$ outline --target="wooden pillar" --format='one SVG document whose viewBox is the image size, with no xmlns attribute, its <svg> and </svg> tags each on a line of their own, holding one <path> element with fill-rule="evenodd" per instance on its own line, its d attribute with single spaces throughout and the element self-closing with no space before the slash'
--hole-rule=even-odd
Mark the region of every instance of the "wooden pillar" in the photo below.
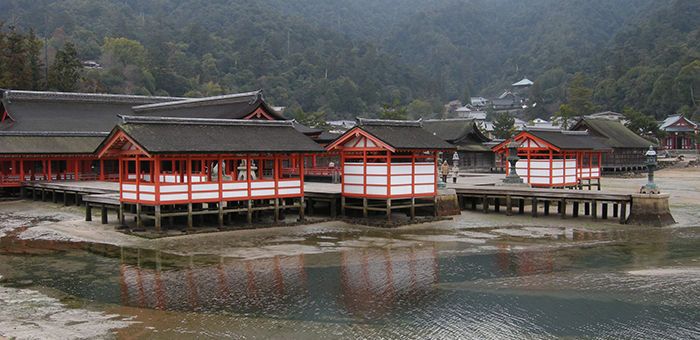
<svg viewBox="0 0 700 340">
<path fill-rule="evenodd" d="M 85 221 L 92 221 L 92 215 L 91 206 L 90 204 L 86 204 L 86 209 Z"/>
<path fill-rule="evenodd" d="M 613 205 L 613 217 L 617 218 L 618 216 L 618 205 L 619 204 L 615 203 Z"/>
<path fill-rule="evenodd" d="M 561 219 L 565 219 L 566 217 L 566 200 L 567 199 L 563 198 L 559 201 L 559 209 L 561 217 Z"/>
<path fill-rule="evenodd" d="M 363 197 L 363 218 L 367 218 L 368 216 L 368 209 L 367 211 L 368 205 L 368 199 L 365 197 Z"/>
<path fill-rule="evenodd" d="M 218 216 L 219 228 L 223 230 L 224 222 L 224 208 L 225 202 L 223 201 L 219 201 L 218 206 Z M 223 172 L 220 172 L 219 177 L 223 177 Z M 221 169 L 224 167 L 220 166 L 218 167 Z M 221 185 L 218 186 L 221 188 Z"/>
<path fill-rule="evenodd" d="M 330 201 L 330 212 L 331 218 L 333 218 L 337 217 L 337 201 L 335 197 L 332 197 Z"/>
<path fill-rule="evenodd" d="M 253 212 L 252 207 L 252 202 L 254 202 L 250 199 L 248 199 L 247 202 L 247 222 L 248 224 L 252 224 L 252 216 Z M 303 205 L 300 209 L 300 211 L 304 211 L 303 210 Z M 302 214 L 301 212 L 299 213 Z"/>
<path fill-rule="evenodd" d="M 506 214 L 507 216 L 511 216 L 512 214 L 512 198 L 510 194 L 507 194 L 506 197 Z"/>
<path fill-rule="evenodd" d="M 494 200 L 494 211 L 498 213 L 499 211 L 500 213 L 500 199 L 499 197 L 495 197 Z"/>
<path fill-rule="evenodd" d="M 411 220 L 414 221 L 415 219 L 415 197 L 411 197 L 411 201 L 410 214 Z"/>
<path fill-rule="evenodd" d="M 386 201 L 386 213 L 387 221 L 391 221 L 391 198 L 388 198 Z"/>
<path fill-rule="evenodd" d="M 597 204 L 596 200 L 592 200 L 591 203 L 591 217 L 592 221 L 596 221 L 597 219 Z"/>
<path fill-rule="evenodd" d="M 572 217 L 577 218 L 579 214 L 579 203 L 578 201 L 574 201 L 573 203 L 572 212 Z"/>
<path fill-rule="evenodd" d="M 160 204 L 156 204 L 155 207 L 155 224 L 156 232 L 161 232 L 162 223 L 161 218 L 161 206 Z"/>
<path fill-rule="evenodd" d="M 532 213 L 532 217 L 538 217 L 538 202 L 537 197 L 533 197 L 532 200 L 532 207 L 531 209 Z"/>
<path fill-rule="evenodd" d="M 106 204 L 102 204 L 101 207 L 101 223 L 104 224 L 108 224 L 108 210 Z M 90 204 L 86 202 L 86 209 Z"/>
<path fill-rule="evenodd" d="M 278 198 L 274 198 L 274 208 L 275 222 L 278 223 L 279 223 L 280 219 L 279 206 L 279 200 Z"/>
<path fill-rule="evenodd" d="M 301 221 L 305 220 L 305 216 L 304 212 L 305 206 L 305 197 L 301 195 L 300 200 L 299 219 Z"/>
<path fill-rule="evenodd" d="M 547 216 L 549 215 L 550 203 L 550 201 L 549 200 L 545 200 L 544 203 L 544 215 Z"/>
<path fill-rule="evenodd" d="M 314 206 L 314 202 L 313 198 L 309 197 L 308 200 L 308 205 L 307 203 L 308 209 L 308 214 L 309 216 L 313 216 L 314 212 L 313 213 Z"/>
<path fill-rule="evenodd" d="M 344 216 L 346 215 L 345 207 L 346 205 L 346 198 L 345 196 L 341 196 L 341 215 Z"/>
<path fill-rule="evenodd" d="M 487 195 L 483 195 L 482 198 L 482 211 L 484 214 L 488 214 L 489 204 L 489 200 Z"/>
<path fill-rule="evenodd" d="M 193 205 L 190 201 L 187 205 L 188 209 L 187 219 L 187 223 L 189 228 L 193 228 L 193 214 L 192 216 L 193 210 Z M 188 173 L 189 171 L 189 165 L 188 167 Z M 191 182 L 191 177 L 190 180 Z"/>
<path fill-rule="evenodd" d="M 589 202 L 585 202 L 584 205 L 584 214 L 587 216 L 591 215 L 590 214 L 590 204 Z"/>
<path fill-rule="evenodd" d="M 119 204 L 119 209 L 118 216 L 120 226 L 125 224 L 124 213 L 124 204 L 125 203 L 121 202 Z"/>
<path fill-rule="evenodd" d="M 140 203 L 136 203 L 136 208 L 137 228 L 142 228 L 142 219 L 141 215 L 142 211 L 142 206 Z"/>
<path fill-rule="evenodd" d="M 44 188 L 42 188 L 41 192 L 42 202 L 46 202 L 46 189 Z"/>
</svg>

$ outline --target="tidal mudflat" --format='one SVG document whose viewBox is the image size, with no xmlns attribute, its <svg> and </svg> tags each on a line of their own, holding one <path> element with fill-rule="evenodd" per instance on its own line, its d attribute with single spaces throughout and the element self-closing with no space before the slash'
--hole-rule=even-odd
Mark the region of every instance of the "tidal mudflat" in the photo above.
<svg viewBox="0 0 700 340">
<path fill-rule="evenodd" d="M 614 219 L 593 222 L 584 217 L 562 220 L 557 216 L 509 216 L 466 211 L 453 219 L 392 229 L 374 228 L 334 221 L 306 225 L 146 239 L 117 232 L 113 226 L 83 221 L 83 209 L 26 201 L 0 202 L 0 336 L 19 339 L 266 339 L 270 338 L 359 339 L 492 339 L 515 338 L 540 339 L 700 339 L 700 198 L 700 169 L 680 167 L 658 171 L 655 180 L 663 192 L 671 193 L 670 209 L 678 224 L 658 229 L 618 225 Z M 603 178 L 603 188 L 632 192 L 647 182 L 645 176 L 629 178 Z"/>
</svg>

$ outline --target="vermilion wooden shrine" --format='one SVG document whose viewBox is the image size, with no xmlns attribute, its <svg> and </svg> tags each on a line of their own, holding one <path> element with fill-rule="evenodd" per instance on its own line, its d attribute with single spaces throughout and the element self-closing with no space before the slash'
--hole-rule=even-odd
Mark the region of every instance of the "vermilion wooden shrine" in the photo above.
<svg viewBox="0 0 700 340">
<path fill-rule="evenodd" d="M 124 123 L 117 126 L 99 147 L 97 153 L 98 157 L 118 157 L 120 165 L 119 182 L 121 203 L 136 204 L 139 222 L 142 217 L 155 219 L 156 227 L 160 229 L 161 217 L 188 215 L 188 225 L 192 225 L 193 204 L 217 204 L 217 210 L 198 209 L 200 214 L 219 213 L 219 223 L 223 226 L 223 215 L 230 212 L 248 211 L 248 220 L 254 210 L 275 209 L 275 218 L 279 220 L 280 199 L 296 198 L 301 201 L 295 207 L 303 207 L 303 179 L 298 175 L 303 168 L 302 158 L 305 154 L 323 152 L 323 148 L 294 129 L 289 121 L 215 120 L 123 116 Z M 253 200 L 265 200 L 271 204 L 253 208 Z M 143 206 L 151 207 L 154 211 L 142 212 Z M 164 205 L 175 210 L 166 212 L 161 210 Z"/>
<path fill-rule="evenodd" d="M 598 180 L 601 176 L 601 153 L 612 152 L 612 148 L 608 147 L 592 138 L 585 132 L 573 131 L 543 130 L 531 130 L 522 132 L 514 137 L 514 140 L 521 144 L 517 152 L 520 159 L 516 164 L 516 172 L 525 182 L 533 186 L 546 187 L 580 186 L 585 181 L 590 185 L 590 180 Z M 511 140 L 509 139 L 492 149 L 503 157 L 507 157 L 509 152 L 507 145 Z"/>
<path fill-rule="evenodd" d="M 358 125 L 327 146 L 327 150 L 331 153 L 339 152 L 341 156 L 342 172 L 342 197 L 341 208 L 343 215 L 346 208 L 363 210 L 363 215 L 367 216 L 368 210 L 385 211 L 389 219 L 392 209 L 411 207 L 411 217 L 414 217 L 415 199 L 437 196 L 437 172 L 438 152 L 443 151 L 452 151 L 456 148 L 423 129 L 419 122 L 358 119 Z M 407 199 L 411 202 L 406 205 L 391 205 L 391 199 Z M 362 198 L 362 205 L 349 204 L 345 198 Z M 370 205 L 369 199 L 385 201 L 385 205 Z"/>
<path fill-rule="evenodd" d="M 23 181 L 46 181 L 67 180 L 90 181 L 98 180 L 105 181 L 118 181 L 118 162 L 116 158 L 110 158 L 98 159 L 94 154 L 94 149 L 104 138 L 106 134 L 96 133 L 46 132 L 0 132 L 0 186 L 6 188 L 20 188 Z"/>
</svg>

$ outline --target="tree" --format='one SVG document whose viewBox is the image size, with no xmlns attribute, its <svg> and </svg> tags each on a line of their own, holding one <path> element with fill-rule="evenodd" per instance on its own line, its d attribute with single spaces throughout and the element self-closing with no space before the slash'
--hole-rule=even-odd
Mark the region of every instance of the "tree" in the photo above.
<svg viewBox="0 0 700 340">
<path fill-rule="evenodd" d="M 291 118 L 295 120 L 299 123 L 303 125 L 315 128 L 319 128 L 328 129 L 330 125 L 324 120 L 325 112 L 309 112 L 305 113 L 301 108 L 297 108 L 294 114 L 291 115 Z"/>
<path fill-rule="evenodd" d="M 590 79 L 585 76 L 582 72 L 578 72 L 573 77 L 571 81 L 566 84 L 568 96 L 568 102 L 566 105 L 574 111 L 576 115 L 582 116 L 593 113 L 599 109 L 599 106 L 596 106 L 590 101 L 592 92 L 590 88 L 586 87 L 585 85 Z"/>
<path fill-rule="evenodd" d="M 105 38 L 105 44 L 101 47 L 102 53 L 109 53 L 115 56 L 118 61 L 122 63 L 124 67 L 127 65 L 132 64 L 140 66 L 144 66 L 145 62 L 145 57 L 144 48 L 139 42 L 123 38 Z"/>
<path fill-rule="evenodd" d="M 634 109 L 630 106 L 626 106 L 623 110 L 624 117 L 628 122 L 624 125 L 635 133 L 642 136 L 651 134 L 659 140 L 660 140 L 667 136 L 667 132 L 661 129 L 654 117 L 646 115 Z"/>
<path fill-rule="evenodd" d="M 395 120 L 407 120 L 407 108 L 396 98 L 393 105 L 382 101 L 382 109 L 380 119 Z"/>
<path fill-rule="evenodd" d="M 82 68 L 82 62 L 78 59 L 76 50 L 71 42 L 67 42 L 65 45 L 63 50 L 57 50 L 54 61 L 49 70 L 49 85 L 50 89 L 63 92 L 72 92 L 76 90 L 80 87 L 80 82 L 82 78 L 80 71 Z"/>
<path fill-rule="evenodd" d="M 515 125 L 515 120 L 513 116 L 509 114 L 505 113 L 498 116 L 493 124 L 494 131 L 493 132 L 496 137 L 500 139 L 506 139 L 510 138 L 514 136 L 516 131 Z"/>
</svg>

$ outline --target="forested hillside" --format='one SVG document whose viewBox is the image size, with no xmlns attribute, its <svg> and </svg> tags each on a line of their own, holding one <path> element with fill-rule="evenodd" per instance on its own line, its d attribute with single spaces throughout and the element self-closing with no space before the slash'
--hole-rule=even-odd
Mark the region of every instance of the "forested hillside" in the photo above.
<svg viewBox="0 0 700 340">
<path fill-rule="evenodd" d="M 82 71 L 84 79 L 71 90 L 179 96 L 204 96 L 263 89 L 269 102 L 305 111 L 324 112 L 327 119 L 380 115 L 382 102 L 406 104 L 411 118 L 441 116 L 445 102 L 474 95 L 496 96 L 514 82 L 526 76 L 535 81 L 541 110 L 537 115 L 550 116 L 565 99 L 564 84 L 580 71 L 589 77 L 586 85 L 593 89 L 593 101 L 605 109 L 620 110 L 626 105 L 658 117 L 681 110 L 691 113 L 697 111 L 700 64 L 698 52 L 698 12 L 700 5 L 691 0 L 389 0 L 385 1 L 349 0 L 9 0 L 0 2 L 0 20 L 5 21 L 0 42 L 2 48 L 0 88 L 18 86 L 12 79 L 10 49 L 22 49 L 28 56 L 23 62 L 44 63 L 44 38 L 47 34 L 48 63 L 52 68 L 51 90 L 66 90 L 59 80 L 62 68 L 53 65 L 59 59 L 63 68 L 68 67 L 71 55 L 80 60 L 97 60 L 103 68 Z M 44 89 L 42 65 L 26 66 L 33 88 Z M 27 44 L 11 43 L 19 34 Z"/>
</svg>

